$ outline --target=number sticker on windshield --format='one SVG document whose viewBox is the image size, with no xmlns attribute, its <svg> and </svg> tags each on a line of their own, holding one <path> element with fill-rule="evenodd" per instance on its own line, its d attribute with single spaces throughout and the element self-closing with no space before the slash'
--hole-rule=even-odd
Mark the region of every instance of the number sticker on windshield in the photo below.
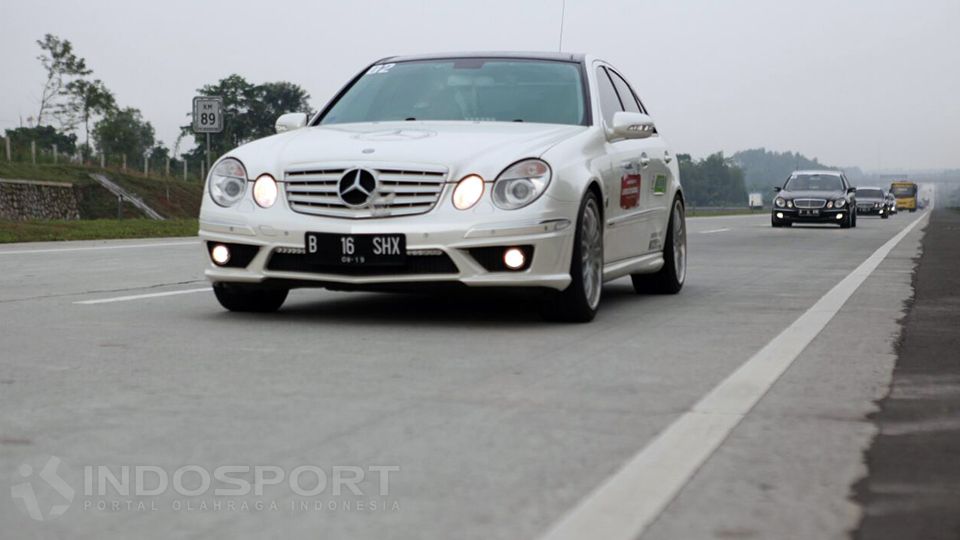
<svg viewBox="0 0 960 540">
<path fill-rule="evenodd" d="M 390 63 L 386 64 L 380 64 L 372 66 L 365 75 L 380 74 L 385 73 L 389 71 L 393 67 L 397 64 L 394 63 Z"/>
</svg>

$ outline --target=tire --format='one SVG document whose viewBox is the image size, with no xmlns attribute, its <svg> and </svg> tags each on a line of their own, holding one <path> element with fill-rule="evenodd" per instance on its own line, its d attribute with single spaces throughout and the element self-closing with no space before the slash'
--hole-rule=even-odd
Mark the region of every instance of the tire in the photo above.
<svg viewBox="0 0 960 540">
<path fill-rule="evenodd" d="M 213 287 L 214 293 L 221 306 L 229 311 L 238 312 L 270 313 L 278 311 L 287 297 L 289 291 L 285 289 L 270 289 L 221 283 L 216 283 Z"/>
<path fill-rule="evenodd" d="M 857 228 L 857 220 L 858 218 L 857 213 L 854 209 L 849 215 L 849 219 L 851 220 L 851 227 L 855 228 L 856 226 Z"/>
<path fill-rule="evenodd" d="M 783 224 L 776 219 L 775 217 L 771 216 L 771 226 L 774 228 L 778 228 L 783 227 Z"/>
<path fill-rule="evenodd" d="M 602 294 L 603 276 L 603 224 L 598 197 L 590 190 L 580 204 L 570 266 L 571 283 L 564 291 L 549 291 L 541 306 L 541 315 L 545 320 L 563 322 L 589 322 L 595 318 Z"/>
<path fill-rule="evenodd" d="M 883 219 L 888 219 L 889 217 L 889 216 L 886 212 L 881 215 L 882 220 Z"/>
<path fill-rule="evenodd" d="M 687 239 L 684 207 L 682 201 L 679 196 L 674 199 L 663 249 L 664 266 L 655 274 L 632 274 L 631 277 L 636 294 L 676 294 L 681 290 L 685 281 L 687 266 Z"/>
</svg>

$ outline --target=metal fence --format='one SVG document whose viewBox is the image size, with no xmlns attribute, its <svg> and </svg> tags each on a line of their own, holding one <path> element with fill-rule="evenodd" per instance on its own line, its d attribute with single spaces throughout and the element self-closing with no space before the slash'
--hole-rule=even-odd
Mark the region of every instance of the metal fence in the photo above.
<svg viewBox="0 0 960 540">
<path fill-rule="evenodd" d="M 175 179 L 187 182 L 201 182 L 205 179 L 206 164 L 203 159 L 184 159 L 180 158 L 152 159 L 146 156 L 98 153 L 90 156 L 82 156 L 79 152 L 69 153 L 54 145 L 42 146 L 33 141 L 26 143 L 13 141 L 10 137 L 0 138 L 0 147 L 3 153 L 1 159 L 8 163 L 28 164 L 33 166 L 67 164 L 86 167 L 96 170 L 107 170 L 146 178 L 167 179 Z"/>
</svg>

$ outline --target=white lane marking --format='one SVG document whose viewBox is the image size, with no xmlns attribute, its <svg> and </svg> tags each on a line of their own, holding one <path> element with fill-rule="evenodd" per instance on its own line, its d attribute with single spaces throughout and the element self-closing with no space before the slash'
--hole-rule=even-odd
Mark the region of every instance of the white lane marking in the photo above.
<svg viewBox="0 0 960 540">
<path fill-rule="evenodd" d="M 814 305 L 671 424 L 553 526 L 542 539 L 549 540 L 595 538 L 632 540 L 640 536 L 667 506 L 746 415 L 836 314 L 849 298 L 872 273 L 893 248 L 929 213 L 919 217 L 881 247 L 822 297 Z"/>
<path fill-rule="evenodd" d="M 715 215 L 687 216 L 686 219 L 691 220 L 715 220 L 726 219 L 749 218 L 765 218 L 769 217 L 769 213 L 763 212 L 762 213 L 742 214 Z"/>
<path fill-rule="evenodd" d="M 728 228 L 722 228 L 718 229 L 715 229 L 703 231 L 699 231 L 699 234 L 709 234 L 723 232 L 729 231 L 732 229 Z"/>
<path fill-rule="evenodd" d="M 87 247 L 65 248 L 38 249 L 34 250 L 20 250 L 0 251 L 0 255 L 38 254 L 43 253 L 53 253 L 101 250 L 132 249 L 143 248 L 176 246 L 195 245 L 199 246 L 200 242 L 197 240 L 188 242 L 171 242 L 147 244 L 117 245 L 119 246 L 97 246 Z"/>
<path fill-rule="evenodd" d="M 83 305 L 89 305 L 128 301 L 161 297 L 211 291 L 211 287 L 174 291 L 155 293 L 125 296 L 93 300 L 80 301 L 74 302 L 74 304 Z"/>
</svg>

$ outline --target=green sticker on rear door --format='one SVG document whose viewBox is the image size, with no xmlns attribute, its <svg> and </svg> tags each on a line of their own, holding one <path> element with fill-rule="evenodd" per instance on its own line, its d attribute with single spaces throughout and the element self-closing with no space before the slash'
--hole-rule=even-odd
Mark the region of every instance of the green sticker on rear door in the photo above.
<svg viewBox="0 0 960 540">
<path fill-rule="evenodd" d="M 655 179 L 654 186 L 654 194 L 664 194 L 666 190 L 666 186 L 667 180 L 665 175 L 657 175 Z"/>
</svg>

